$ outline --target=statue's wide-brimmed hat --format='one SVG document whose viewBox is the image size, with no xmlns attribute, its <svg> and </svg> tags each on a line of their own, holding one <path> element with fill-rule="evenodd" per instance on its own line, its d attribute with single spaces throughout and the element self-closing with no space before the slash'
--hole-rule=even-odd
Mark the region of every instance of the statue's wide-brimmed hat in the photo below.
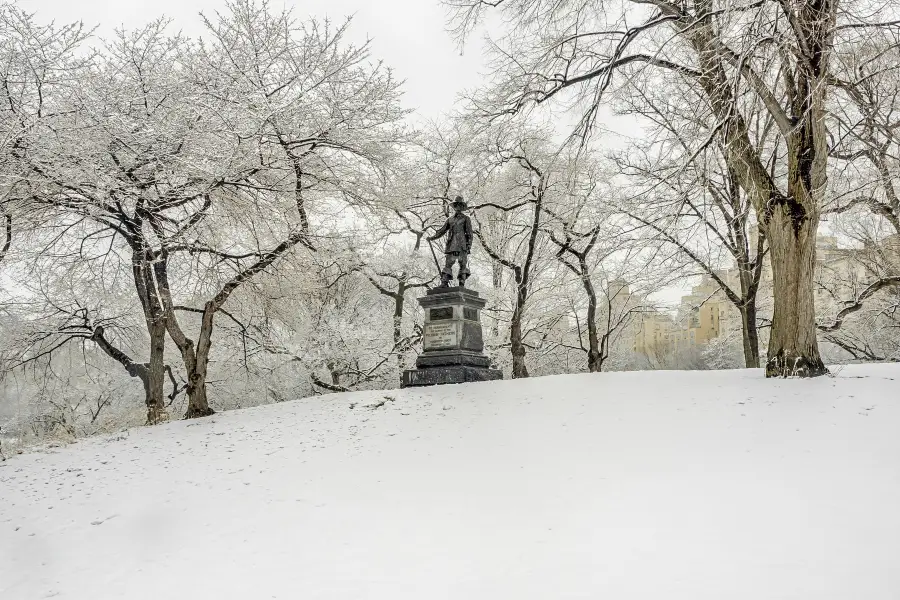
<svg viewBox="0 0 900 600">
<path fill-rule="evenodd" d="M 454 200 L 452 204 L 453 207 L 461 206 L 462 210 L 467 208 L 467 204 L 463 199 L 461 196 L 457 196 Z"/>
</svg>

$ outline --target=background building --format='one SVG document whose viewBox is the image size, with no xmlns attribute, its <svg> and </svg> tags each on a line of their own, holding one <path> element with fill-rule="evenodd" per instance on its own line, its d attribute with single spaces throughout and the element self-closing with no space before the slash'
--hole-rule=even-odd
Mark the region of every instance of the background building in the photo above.
<svg viewBox="0 0 900 600">
<path fill-rule="evenodd" d="M 739 339 L 741 328 L 741 314 L 710 275 L 704 275 L 688 294 L 681 297 L 680 303 L 669 312 L 657 311 L 642 314 L 637 324 L 634 339 L 634 351 L 647 357 L 658 358 L 667 354 L 675 355 L 701 348 L 713 340 L 730 333 L 736 333 Z M 849 300 L 857 297 L 871 282 L 887 273 L 895 274 L 900 272 L 900 235 L 892 235 L 876 243 L 866 244 L 858 248 L 840 247 L 837 237 L 824 235 L 817 238 L 817 254 L 815 300 L 817 313 L 826 322 Z M 766 259 L 761 277 L 758 299 L 758 325 L 764 324 L 770 317 L 767 312 L 771 297 L 772 273 L 769 261 Z M 734 289 L 739 290 L 739 275 L 736 267 L 715 272 L 717 276 Z"/>
</svg>

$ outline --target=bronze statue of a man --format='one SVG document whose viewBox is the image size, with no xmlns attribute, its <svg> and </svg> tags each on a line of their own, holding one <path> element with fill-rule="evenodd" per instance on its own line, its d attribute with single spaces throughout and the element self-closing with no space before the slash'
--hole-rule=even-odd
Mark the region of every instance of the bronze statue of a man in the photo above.
<svg viewBox="0 0 900 600">
<path fill-rule="evenodd" d="M 468 255 L 471 249 L 473 235 L 471 221 L 469 217 L 462 212 L 468 207 L 461 196 L 456 196 L 452 205 L 455 212 L 449 217 L 445 223 L 429 240 L 435 240 L 447 234 L 447 239 L 445 245 L 445 265 L 441 273 L 441 282 L 440 287 L 448 287 L 453 275 L 453 266 L 455 262 L 459 263 L 458 281 L 460 287 L 464 287 L 466 278 L 470 275 L 467 265 Z"/>
</svg>

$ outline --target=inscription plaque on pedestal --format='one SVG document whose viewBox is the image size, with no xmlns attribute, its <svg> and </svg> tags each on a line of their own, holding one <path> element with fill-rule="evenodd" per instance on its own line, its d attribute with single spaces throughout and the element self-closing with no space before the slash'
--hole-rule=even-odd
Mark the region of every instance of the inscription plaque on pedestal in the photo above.
<svg viewBox="0 0 900 600">
<path fill-rule="evenodd" d="M 433 350 L 438 349 L 453 348 L 458 345 L 458 338 L 457 323 L 453 321 L 437 322 L 426 323 L 424 329 L 423 345 L 425 350 Z"/>
</svg>

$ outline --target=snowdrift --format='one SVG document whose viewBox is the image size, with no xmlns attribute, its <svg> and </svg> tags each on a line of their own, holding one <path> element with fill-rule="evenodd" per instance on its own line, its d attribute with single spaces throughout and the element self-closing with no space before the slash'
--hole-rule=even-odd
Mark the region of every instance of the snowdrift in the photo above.
<svg viewBox="0 0 900 600">
<path fill-rule="evenodd" d="M 115 439 L 95 439 L 53 451 L 16 456 L 0 465 L 0 599 L 120 599 L 492 599 L 896 599 L 900 587 L 900 365 L 848 366 L 830 378 L 766 381 L 759 371 L 619 373 L 552 377 L 416 389 L 331 395 L 216 415 L 210 419 L 132 430 Z"/>
</svg>

